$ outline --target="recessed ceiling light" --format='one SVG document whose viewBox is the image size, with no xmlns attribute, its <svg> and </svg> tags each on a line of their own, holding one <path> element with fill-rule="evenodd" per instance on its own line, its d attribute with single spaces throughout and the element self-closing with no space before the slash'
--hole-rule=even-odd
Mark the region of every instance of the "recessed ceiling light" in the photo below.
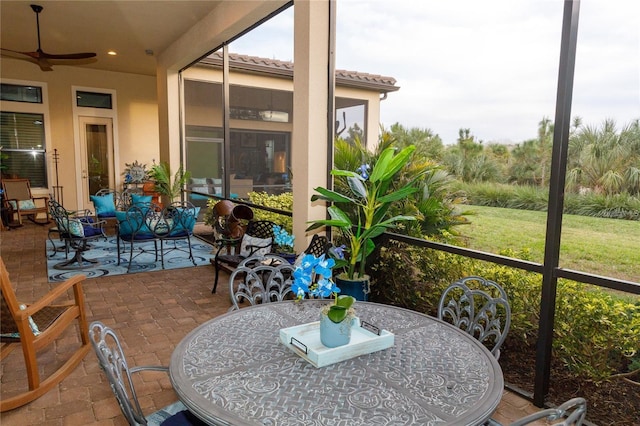
<svg viewBox="0 0 640 426">
<path fill-rule="evenodd" d="M 117 52 L 113 51 L 115 50 L 111 50 L 107 52 L 108 55 L 115 56 L 117 55 Z"/>
</svg>

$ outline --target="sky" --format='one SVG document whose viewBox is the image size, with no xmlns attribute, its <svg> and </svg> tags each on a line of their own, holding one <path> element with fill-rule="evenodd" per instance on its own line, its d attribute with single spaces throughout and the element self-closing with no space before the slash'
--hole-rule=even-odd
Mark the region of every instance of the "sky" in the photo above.
<svg viewBox="0 0 640 426">
<path fill-rule="evenodd" d="M 468 128 L 477 140 L 486 143 L 518 143 L 536 137 L 539 122 L 545 117 L 554 120 L 563 9 L 562 0 L 393 0 L 337 0 L 336 68 L 394 77 L 400 89 L 381 102 L 381 124 L 386 128 L 397 122 L 405 127 L 427 129 L 440 136 L 445 144 L 456 143 L 460 128 Z M 600 126 L 605 119 L 614 119 L 619 129 L 640 117 L 640 0 L 585 0 L 581 2 L 573 96 L 572 117 L 580 116 L 586 125 Z M 230 52 L 293 61 L 293 10 L 289 9 L 233 43 Z"/>
</svg>

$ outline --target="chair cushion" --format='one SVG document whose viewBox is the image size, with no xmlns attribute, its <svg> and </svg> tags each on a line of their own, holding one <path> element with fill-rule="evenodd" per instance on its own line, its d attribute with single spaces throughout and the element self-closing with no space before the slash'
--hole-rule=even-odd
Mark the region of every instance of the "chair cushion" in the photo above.
<svg viewBox="0 0 640 426">
<path fill-rule="evenodd" d="M 102 235 L 103 233 L 101 229 L 88 225 L 84 225 L 83 228 L 84 237 L 90 237 L 98 235 Z"/>
<path fill-rule="evenodd" d="M 19 200 L 18 203 L 20 210 L 33 210 L 37 208 L 33 200 Z M 15 201 L 9 201 L 10 205 L 11 205 L 12 209 L 16 210 L 17 209 Z"/>
<path fill-rule="evenodd" d="M 77 219 L 63 219 L 61 225 L 62 231 L 69 234 L 73 237 L 79 237 L 81 238 L 85 236 L 85 226 L 81 220 Z"/>
<path fill-rule="evenodd" d="M 157 426 L 186 426 L 193 425 L 195 426 L 206 425 L 189 411 L 187 409 L 182 403 L 178 401 L 153 413 L 146 417 L 147 423 L 150 426 L 154 425 Z"/>
<path fill-rule="evenodd" d="M 207 185 L 207 178 L 191 178 L 189 182 L 193 185 Z"/>
<path fill-rule="evenodd" d="M 115 207 L 114 196 L 113 192 L 102 196 L 91 195 L 90 198 L 94 205 L 97 217 L 114 217 L 116 209 Z"/>
<path fill-rule="evenodd" d="M 3 323 L 2 332 L 0 335 L 1 338 L 19 339 L 20 335 L 18 331 L 17 325 L 10 314 L 7 305 L 6 309 L 6 313 L 8 316 L 3 315 Z M 33 334 L 36 336 L 40 334 L 39 326 L 36 324 L 31 316 L 29 316 L 28 321 Z M 25 304 L 20 304 L 19 307 L 20 310 L 24 310 L 28 308 Z M 3 314 L 5 314 L 5 309 L 3 309 Z M 5 308 L 4 303 L 2 308 Z"/>
<path fill-rule="evenodd" d="M 131 193 L 131 204 L 135 206 L 138 205 L 148 204 L 152 202 L 152 196 L 150 195 L 143 195 Z"/>
<path fill-rule="evenodd" d="M 180 235 L 180 236 L 185 235 L 192 233 L 198 216 L 201 208 L 199 207 L 195 207 L 192 215 L 187 213 L 175 226 L 171 231 L 170 236 L 174 237 Z M 177 208 L 182 212 L 183 208 Z"/>
<path fill-rule="evenodd" d="M 245 234 L 242 239 L 240 253 L 240 255 L 246 257 L 254 255 L 264 256 L 271 251 L 272 238 L 259 238 L 250 236 Z M 256 247 L 261 247 L 257 249 Z"/>
<path fill-rule="evenodd" d="M 135 216 L 136 212 L 116 211 L 115 216 L 118 221 L 119 225 L 119 233 L 121 237 L 130 236 L 134 233 L 134 229 L 132 229 L 131 224 L 127 218 L 127 214 Z M 146 223 L 142 223 L 142 225 L 139 230 L 137 230 L 135 239 L 144 239 L 153 238 L 151 231 L 148 227 Z M 144 218 L 140 218 L 141 221 L 144 221 Z M 138 238 L 139 235 L 142 238 Z"/>
</svg>

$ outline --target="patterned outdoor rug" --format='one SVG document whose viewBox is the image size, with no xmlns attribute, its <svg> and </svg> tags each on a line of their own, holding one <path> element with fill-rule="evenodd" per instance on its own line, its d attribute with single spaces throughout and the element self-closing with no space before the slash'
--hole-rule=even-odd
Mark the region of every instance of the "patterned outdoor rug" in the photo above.
<svg viewBox="0 0 640 426">
<path fill-rule="evenodd" d="M 129 261 L 129 244 L 121 242 L 120 265 L 118 265 L 116 239 L 113 235 L 106 240 L 100 239 L 90 242 L 90 249 L 83 252 L 83 258 L 100 261 L 97 265 L 83 264 L 83 269 L 64 270 L 58 269 L 55 266 L 65 262 L 64 242 L 54 238 L 55 247 L 62 247 L 62 251 L 57 251 L 53 257 L 49 257 L 53 252 L 50 241 L 47 241 L 46 250 L 49 282 L 60 282 L 78 274 L 84 274 L 89 278 L 95 278 L 100 276 L 126 274 Z M 160 245 L 158 241 L 158 260 L 155 262 L 154 246 L 153 242 L 134 243 L 134 257 L 129 273 L 156 271 L 162 270 L 160 254 Z M 180 240 L 175 242 L 177 249 L 167 250 L 173 247 L 174 241 L 165 242 L 164 246 L 165 252 L 164 261 L 165 269 L 172 269 L 194 267 L 193 263 L 188 257 L 188 245 L 186 240 Z M 191 237 L 192 252 L 197 266 L 210 264 L 213 247 L 197 238 Z M 70 251 L 68 259 L 72 258 L 76 252 Z"/>
</svg>

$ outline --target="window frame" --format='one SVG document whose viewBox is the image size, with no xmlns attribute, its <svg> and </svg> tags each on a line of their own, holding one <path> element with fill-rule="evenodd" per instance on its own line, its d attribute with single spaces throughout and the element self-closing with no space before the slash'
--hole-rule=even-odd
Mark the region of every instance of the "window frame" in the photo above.
<svg viewBox="0 0 640 426">
<path fill-rule="evenodd" d="M 8 79 L 1 78 L 0 81 L 4 84 L 39 87 L 42 94 L 42 103 L 35 103 L 4 100 L 0 100 L 0 111 L 15 113 L 21 113 L 42 114 L 44 121 L 44 130 L 43 153 L 45 157 L 44 166 L 44 174 L 46 182 L 46 186 L 32 186 L 32 191 L 38 195 L 45 195 L 49 193 L 49 188 L 53 180 L 51 174 L 52 167 L 49 166 L 49 154 L 53 149 L 50 145 L 52 140 L 50 124 L 51 118 L 49 108 L 48 85 L 46 82 L 24 80 Z"/>
</svg>

